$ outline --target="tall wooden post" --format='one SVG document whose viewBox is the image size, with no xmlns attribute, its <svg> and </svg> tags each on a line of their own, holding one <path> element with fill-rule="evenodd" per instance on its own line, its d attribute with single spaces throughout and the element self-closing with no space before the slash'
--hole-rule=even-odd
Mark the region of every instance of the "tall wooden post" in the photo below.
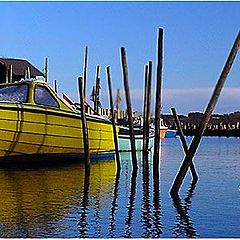
<svg viewBox="0 0 240 240">
<path fill-rule="evenodd" d="M 131 144 L 131 148 L 132 160 L 133 170 L 136 171 L 138 167 L 137 166 L 136 148 L 135 143 L 135 138 L 133 126 L 132 109 L 130 94 L 130 92 L 128 80 L 128 69 L 126 55 L 126 51 L 124 47 L 121 47 L 121 57 L 123 74 L 124 86 L 126 99 L 127 109 L 128 119 L 129 127 L 129 131 Z"/>
<path fill-rule="evenodd" d="M 148 89 L 147 91 L 148 87 L 148 65 L 145 65 L 145 78 L 144 93 L 144 97 L 143 114 L 143 150 L 142 148 L 143 152 L 143 161 L 144 163 L 146 159 L 145 157 L 146 151 L 147 153 L 146 140 L 146 120 L 147 104 L 147 95 Z"/>
<path fill-rule="evenodd" d="M 157 77 L 156 90 L 155 117 L 155 131 L 154 148 L 153 167 L 153 172 L 157 174 L 159 170 L 159 158 L 160 138 L 160 123 L 161 103 L 161 94 L 162 82 L 162 78 L 163 52 L 163 29 L 159 28 L 158 34 L 158 38 L 157 57 Z"/>
<path fill-rule="evenodd" d="M 48 82 L 48 58 L 45 58 L 45 65 L 44 72 L 45 82 Z"/>
<path fill-rule="evenodd" d="M 171 108 L 172 113 L 175 120 L 175 124 L 176 123 L 180 138 L 185 154 L 187 154 L 188 148 L 188 147 L 183 131 L 181 126 L 180 121 L 177 114 L 176 110 L 173 106 L 173 108 Z M 198 178 L 198 177 L 193 161 L 190 165 L 190 170 L 192 174 L 193 180 L 195 182 L 197 182 Z"/>
<path fill-rule="evenodd" d="M 57 94 L 58 92 L 58 85 L 57 80 L 54 80 L 54 89 Z"/>
<path fill-rule="evenodd" d="M 86 98 L 86 90 L 87 76 L 87 71 L 88 57 L 88 48 L 86 45 L 85 49 L 84 64 L 84 69 L 83 78 L 84 82 L 83 84 L 84 88 L 83 92 L 84 94 L 84 98 Z"/>
<path fill-rule="evenodd" d="M 147 93 L 147 100 L 146 123 L 146 151 L 148 151 L 149 145 L 149 141 L 150 119 L 151 103 L 151 94 L 152 78 L 152 63 L 153 62 L 149 61 L 148 68 L 148 76 Z"/>
<path fill-rule="evenodd" d="M 120 90 L 118 87 L 117 92 L 116 102 L 116 106 L 117 118 L 116 116 L 117 120 L 122 117 L 120 116 L 121 110 L 121 99 Z"/>
<path fill-rule="evenodd" d="M 112 119 L 113 131 L 115 147 L 116 156 L 117 168 L 119 169 L 121 168 L 120 161 L 119 151 L 118 142 L 116 126 L 115 121 L 114 107 L 113 102 L 112 89 L 111 80 L 110 69 L 109 65 L 106 69 L 107 73 L 107 77 L 109 90 L 109 94 L 110 104 Z"/>
<path fill-rule="evenodd" d="M 94 110 L 98 115 L 99 111 L 99 100 L 100 84 L 100 75 L 99 77 L 100 71 L 100 67 L 101 66 L 97 65 L 96 74 L 96 80 L 95 91 L 94 106 Z"/>
<path fill-rule="evenodd" d="M 238 34 L 230 53 L 224 67 L 220 76 L 213 92 L 210 100 L 205 111 L 198 130 L 191 143 L 187 153 L 184 159 L 177 175 L 171 188 L 170 193 L 172 195 L 177 195 L 184 179 L 188 169 L 196 152 L 200 142 L 205 129 L 211 117 L 212 112 L 213 112 L 226 79 L 228 74 L 230 70 L 236 55 L 239 49 L 240 43 L 240 32 L 238 32 Z"/>
<path fill-rule="evenodd" d="M 90 155 L 89 150 L 88 133 L 87 124 L 85 110 L 84 100 L 83 93 L 83 81 L 82 77 L 78 77 L 79 93 L 81 109 L 81 114 L 82 130 L 84 146 L 85 162 L 85 168 L 88 172 L 90 169 Z"/>
</svg>

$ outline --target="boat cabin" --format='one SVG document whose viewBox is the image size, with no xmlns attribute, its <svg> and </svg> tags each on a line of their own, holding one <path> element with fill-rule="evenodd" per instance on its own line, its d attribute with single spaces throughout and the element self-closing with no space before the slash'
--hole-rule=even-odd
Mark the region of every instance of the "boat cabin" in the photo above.
<svg viewBox="0 0 240 240">
<path fill-rule="evenodd" d="M 0 102 L 4 102 L 5 103 L 7 102 L 28 104 L 41 106 L 64 110 L 68 111 L 72 111 L 58 96 L 48 84 L 44 82 L 31 80 L 24 80 L 22 81 L 16 82 L 14 83 L 0 84 Z"/>
</svg>

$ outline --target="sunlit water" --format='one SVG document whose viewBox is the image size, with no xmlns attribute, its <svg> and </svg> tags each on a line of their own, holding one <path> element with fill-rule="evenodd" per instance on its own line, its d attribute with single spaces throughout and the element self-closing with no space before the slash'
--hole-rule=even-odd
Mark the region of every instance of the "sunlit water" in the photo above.
<svg viewBox="0 0 240 240">
<path fill-rule="evenodd" d="M 196 186 L 191 186 L 191 174 L 187 175 L 180 193 L 181 199 L 172 199 L 169 194 L 170 187 L 184 155 L 178 138 L 166 139 L 161 143 L 160 176 L 159 181 L 153 181 L 152 172 L 152 164 L 150 160 L 150 175 L 143 173 L 141 152 L 138 152 L 139 169 L 136 175 L 132 174 L 131 159 L 129 153 L 121 153 L 122 170 L 118 176 L 114 161 L 100 161 L 92 164 L 89 178 L 84 176 L 84 165 L 80 163 L 45 166 L 1 167 L 0 172 L 0 237 L 27 237 L 31 238 L 38 237 L 88 237 L 92 238 L 101 237 L 109 238 L 130 237 L 240 237 L 240 138 L 203 138 L 194 161 L 200 178 Z"/>
</svg>

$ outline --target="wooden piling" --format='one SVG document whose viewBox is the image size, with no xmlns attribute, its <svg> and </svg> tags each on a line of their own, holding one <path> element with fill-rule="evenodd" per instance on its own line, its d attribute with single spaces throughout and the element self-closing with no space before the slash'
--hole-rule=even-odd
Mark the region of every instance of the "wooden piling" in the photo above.
<svg viewBox="0 0 240 240">
<path fill-rule="evenodd" d="M 180 121 L 175 108 L 173 108 L 175 107 L 171 108 L 172 113 L 175 120 L 175 122 L 177 126 L 177 128 L 180 138 L 185 154 L 187 154 L 188 148 L 186 140 L 181 126 Z M 193 161 L 190 165 L 190 170 L 192 175 L 193 181 L 193 182 L 197 182 L 198 178 L 198 177 Z"/>
<path fill-rule="evenodd" d="M 57 80 L 54 80 L 54 87 L 55 93 L 58 93 L 58 85 Z"/>
<path fill-rule="evenodd" d="M 88 133 L 87 124 L 85 110 L 84 100 L 83 93 L 83 81 L 82 77 L 78 77 L 79 93 L 81 109 L 81 114 L 82 130 L 84 146 L 85 162 L 85 168 L 88 172 L 90 169 L 90 155 L 89 150 Z"/>
<path fill-rule="evenodd" d="M 136 148 L 135 143 L 135 137 L 133 127 L 132 108 L 131 102 L 129 85 L 128 80 L 128 69 L 126 55 L 126 51 L 124 47 L 121 47 L 121 58 L 123 74 L 124 87 L 125 91 L 126 100 L 127 108 L 128 120 L 129 126 L 129 130 L 131 145 L 132 163 L 133 167 L 133 171 L 136 171 L 138 167 L 137 166 Z"/>
<path fill-rule="evenodd" d="M 205 111 L 198 130 L 191 143 L 188 151 L 184 159 L 172 186 L 170 192 L 171 195 L 177 195 L 184 179 L 188 169 L 196 152 L 200 142 L 205 129 L 211 117 L 212 112 L 213 112 L 226 79 L 228 74 L 229 73 L 234 60 L 239 49 L 240 43 L 240 32 L 238 32 L 238 34 L 230 53 L 224 67 L 220 76 L 213 92 L 210 100 Z"/>
<path fill-rule="evenodd" d="M 143 152 L 143 154 L 144 156 L 147 151 L 146 144 L 146 120 L 147 104 L 147 93 L 148 85 L 147 87 L 148 81 L 148 65 L 146 65 L 145 68 L 145 80 L 144 93 L 144 97 L 143 114 L 143 150 L 142 148 Z M 145 158 L 146 157 L 143 157 L 143 161 Z"/>
<path fill-rule="evenodd" d="M 88 56 L 88 48 L 86 45 L 85 49 L 84 64 L 83 79 L 84 80 L 83 87 L 84 87 L 83 94 L 84 98 L 86 98 L 86 90 L 87 76 L 87 72 Z"/>
<path fill-rule="evenodd" d="M 146 149 L 148 152 L 149 145 L 149 141 L 150 119 L 151 103 L 151 93 L 152 77 L 152 63 L 153 62 L 149 61 L 148 68 L 148 76 L 147 93 L 147 100 L 146 123 Z"/>
<path fill-rule="evenodd" d="M 45 63 L 44 74 L 45 82 L 48 82 L 48 58 L 45 58 Z"/>
<path fill-rule="evenodd" d="M 99 109 L 99 100 L 100 84 L 100 75 L 99 77 L 100 71 L 100 67 L 101 66 L 97 65 L 96 72 L 96 81 L 95 90 L 94 105 L 94 110 L 98 115 L 99 111 L 98 113 Z"/>
<path fill-rule="evenodd" d="M 117 91 L 116 104 L 116 108 L 117 116 L 116 118 L 117 120 L 122 117 L 120 116 L 121 114 L 121 97 L 120 90 L 118 87 Z"/>
<path fill-rule="evenodd" d="M 112 117 L 113 132 L 114 138 L 115 148 L 116 156 L 117 168 L 119 169 L 121 168 L 120 161 L 119 150 L 118 145 L 118 141 L 116 128 L 115 119 L 114 108 L 112 92 L 112 86 L 111 81 L 110 68 L 108 65 L 106 69 L 107 75 L 108 84 L 109 90 L 109 95 L 110 105 Z"/>
<path fill-rule="evenodd" d="M 154 148 L 153 167 L 153 171 L 154 173 L 158 172 L 159 168 L 159 158 L 160 138 L 160 126 L 161 106 L 161 94 L 162 82 L 162 78 L 163 52 L 163 29 L 159 28 L 158 35 L 157 57 L 157 77 L 156 90 L 155 117 L 155 131 Z"/>
</svg>

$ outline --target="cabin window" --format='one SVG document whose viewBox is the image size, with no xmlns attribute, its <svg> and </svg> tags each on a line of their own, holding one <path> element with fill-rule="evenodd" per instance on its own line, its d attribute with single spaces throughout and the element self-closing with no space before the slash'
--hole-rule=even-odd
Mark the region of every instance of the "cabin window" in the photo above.
<svg viewBox="0 0 240 240">
<path fill-rule="evenodd" d="M 28 85 L 26 84 L 21 84 L 16 85 L 6 85 L 0 86 L 0 101 L 4 101 L 21 102 L 27 102 L 28 94 Z"/>
<path fill-rule="evenodd" d="M 36 85 L 35 88 L 35 95 L 34 99 L 36 104 L 48 106 L 53 107 L 59 108 L 59 104 L 58 103 L 51 93 L 46 87 L 38 85 Z"/>
</svg>

